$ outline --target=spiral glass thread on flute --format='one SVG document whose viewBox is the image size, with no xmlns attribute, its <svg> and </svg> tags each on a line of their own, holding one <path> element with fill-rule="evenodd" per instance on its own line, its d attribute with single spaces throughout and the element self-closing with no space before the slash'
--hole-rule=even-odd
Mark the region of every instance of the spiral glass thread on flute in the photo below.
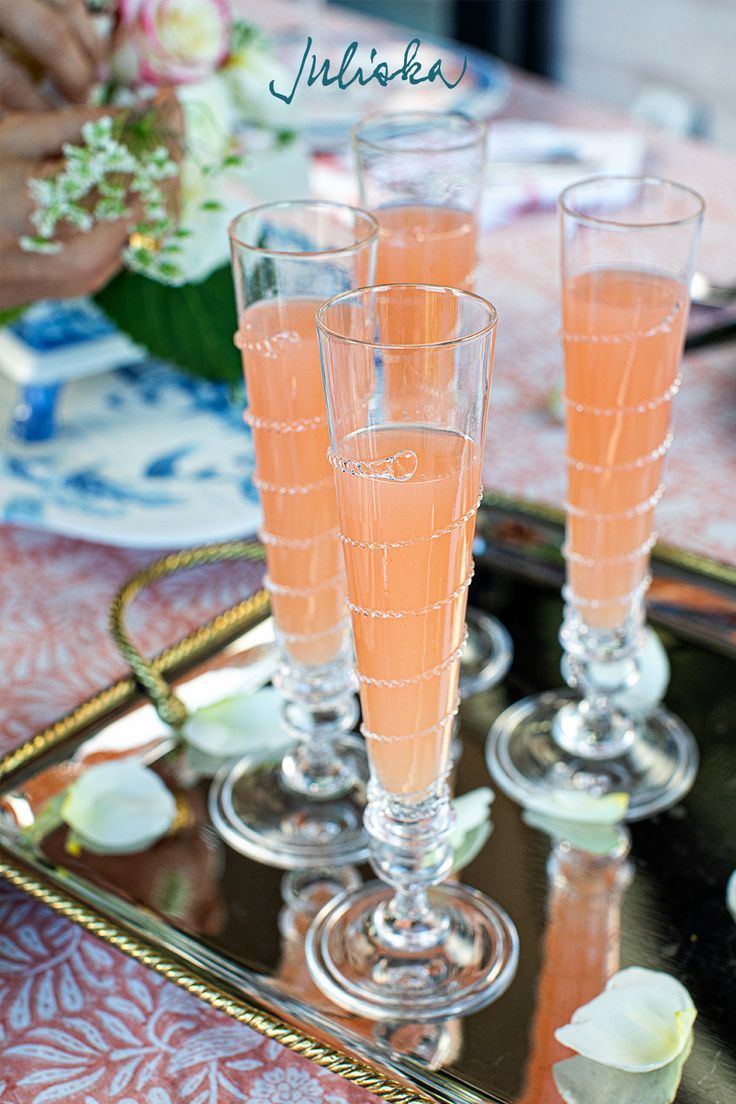
<svg viewBox="0 0 736 1104">
<path fill-rule="evenodd" d="M 368 771 L 363 741 L 350 734 L 358 716 L 350 619 L 345 602 L 345 575 L 338 533 L 334 481 L 327 457 L 328 429 L 314 314 L 327 297 L 372 280 L 377 227 L 371 215 L 339 204 L 304 202 L 279 203 L 253 209 L 234 219 L 230 232 L 238 314 L 237 344 L 242 354 L 248 397 L 245 420 L 252 431 L 257 470 L 254 482 L 261 498 L 263 524 L 259 535 L 266 549 L 267 577 L 280 660 L 274 683 L 281 696 L 282 726 L 291 743 L 285 752 L 278 732 L 272 745 L 224 770 L 212 786 L 210 803 L 214 824 L 232 846 L 257 859 L 286 869 L 354 862 L 366 856 L 367 840 L 362 823 Z"/>
<path fill-rule="evenodd" d="M 489 767 L 498 784 L 521 803 L 538 803 L 548 789 L 563 786 L 599 793 L 616 791 L 629 793 L 629 820 L 651 815 L 679 801 L 692 786 L 698 766 L 697 744 L 685 724 L 659 706 L 643 717 L 628 710 L 624 693 L 640 678 L 650 555 L 655 542 L 654 512 L 664 492 L 663 465 L 672 440 L 671 407 L 682 382 L 680 365 L 689 305 L 689 291 L 703 211 L 703 199 L 687 187 L 655 178 L 599 177 L 570 186 L 561 195 L 563 343 L 566 379 L 567 466 L 565 611 L 560 637 L 565 653 L 563 671 L 572 692 L 549 692 L 520 702 L 503 713 L 491 730 L 488 749 Z"/>
<path fill-rule="evenodd" d="M 352 139 L 362 206 L 372 211 L 379 224 L 375 283 L 418 282 L 448 286 L 467 291 L 474 290 L 481 203 L 486 160 L 487 124 L 458 112 L 417 111 L 369 116 L 353 128 Z M 514 654 L 510 635 L 498 620 L 471 608 L 468 612 L 469 643 L 461 660 L 461 692 L 464 698 L 498 684 L 507 674 Z"/>
<path fill-rule="evenodd" d="M 472 553 L 496 318 L 494 308 L 480 297 L 451 288 L 421 285 L 386 285 L 343 294 L 323 306 L 317 315 L 330 425 L 330 460 L 335 471 L 340 535 L 344 552 L 365 738 L 372 772 L 365 821 L 372 865 L 382 880 L 344 894 L 321 910 L 307 936 L 307 961 L 315 982 L 334 1002 L 364 1017 L 400 1022 L 444 1019 L 484 1006 L 506 989 L 514 974 L 518 954 L 516 929 L 501 908 L 478 892 L 451 882 L 453 814 L 448 783 L 468 588 L 473 574 Z"/>
</svg>

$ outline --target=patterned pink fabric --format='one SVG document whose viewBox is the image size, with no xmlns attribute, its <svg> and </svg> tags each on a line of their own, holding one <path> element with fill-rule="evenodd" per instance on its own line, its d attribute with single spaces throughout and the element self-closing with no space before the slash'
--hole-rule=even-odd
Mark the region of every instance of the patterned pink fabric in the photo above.
<svg viewBox="0 0 736 1104">
<path fill-rule="evenodd" d="M 293 1104 L 368 1104 L 376 1098 L 207 1006 L 19 892 L 0 881 L 0 1101 L 4 1104 Z M 156 555 L 110 548 L 5 526 L 0 531 L 0 648 L 4 687 L 0 700 L 0 755 L 127 672 L 106 631 L 106 612 L 116 588 Z M 141 597 L 132 609 L 128 625 L 142 648 L 151 655 L 251 592 L 261 577 L 260 565 L 227 565 L 201 569 L 196 587 L 186 574 L 164 582 Z"/>
<path fill-rule="evenodd" d="M 223 1015 L 16 891 L 2 884 L 0 894 L 0 1097 L 4 1104 L 278 1104 L 367 1104 L 376 1098 Z"/>
</svg>

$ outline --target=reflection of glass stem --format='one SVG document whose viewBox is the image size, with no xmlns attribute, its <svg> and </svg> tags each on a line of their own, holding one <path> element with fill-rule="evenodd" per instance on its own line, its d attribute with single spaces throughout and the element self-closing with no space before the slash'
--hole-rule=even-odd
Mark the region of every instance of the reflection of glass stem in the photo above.
<svg viewBox="0 0 736 1104">
<path fill-rule="evenodd" d="M 372 1037 L 375 1044 L 380 1048 L 392 1054 L 399 1054 L 419 1061 L 431 1070 L 438 1070 L 456 1061 L 461 1051 L 463 1038 L 462 1018 L 453 1018 L 432 1023 L 403 1023 L 399 1024 L 388 1022 L 372 1025 Z"/>
<path fill-rule="evenodd" d="M 357 869 L 350 864 L 339 867 L 330 867 L 292 870 L 283 876 L 281 890 L 284 905 L 279 914 L 278 925 L 281 936 L 281 955 L 274 976 L 290 996 L 297 997 L 317 1009 L 333 1012 L 335 1007 L 321 992 L 313 982 L 306 963 L 304 947 L 306 933 L 314 917 L 323 905 L 338 893 L 358 889 L 363 881 Z"/>
<path fill-rule="evenodd" d="M 564 841 L 555 845 L 548 861 L 549 892 L 545 938 L 524 1090 L 517 1104 L 559 1104 L 559 1096 L 552 1078 L 552 1066 L 558 1059 L 570 1056 L 570 1052 L 554 1039 L 555 1030 L 568 1022 L 576 1009 L 600 993 L 608 979 L 619 967 L 621 902 L 632 877 L 632 866 L 626 860 L 629 848 L 628 838 L 617 853 L 597 857 L 572 848 Z"/>
</svg>

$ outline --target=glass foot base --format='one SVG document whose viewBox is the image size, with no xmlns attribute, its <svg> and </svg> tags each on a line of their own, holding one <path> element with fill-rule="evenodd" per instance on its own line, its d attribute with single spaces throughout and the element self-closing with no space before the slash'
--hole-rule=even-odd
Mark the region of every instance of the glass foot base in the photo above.
<svg viewBox="0 0 736 1104">
<path fill-rule="evenodd" d="M 595 793 L 626 792 L 630 795 L 627 820 L 632 821 L 653 815 L 675 805 L 691 789 L 696 776 L 699 759 L 697 745 L 689 729 L 676 717 L 661 708 L 636 721 L 636 736 L 624 753 L 617 757 L 592 759 L 572 754 L 558 745 L 552 734 L 555 717 L 561 708 L 576 697 L 571 691 L 560 690 L 529 697 L 506 709 L 493 725 L 488 738 L 486 753 L 490 773 L 503 791 L 522 805 L 543 805 L 545 790 L 571 788 Z"/>
<path fill-rule="evenodd" d="M 317 866 L 336 866 L 364 861 L 368 855 L 368 839 L 363 827 L 363 814 L 369 773 L 364 743 L 360 738 L 348 735 L 334 738 L 334 754 L 344 767 L 348 766 L 355 780 L 352 790 L 333 798 L 318 800 L 293 791 L 287 786 L 281 767 L 282 760 L 269 756 L 247 756 L 232 766 L 225 767 L 215 778 L 210 789 L 209 808 L 213 825 L 225 841 L 237 851 L 265 864 L 289 870 Z"/>
<path fill-rule="evenodd" d="M 466 699 L 498 684 L 507 674 L 513 659 L 513 645 L 508 631 L 498 620 L 472 607 L 468 607 L 466 614 L 468 638 L 460 660 L 460 697 Z"/>
<path fill-rule="evenodd" d="M 472 1012 L 492 1002 L 504 992 L 514 977 L 518 960 L 518 937 L 515 927 L 504 911 L 481 893 L 452 882 L 429 890 L 429 903 L 445 920 L 443 939 L 437 945 L 407 952 L 382 943 L 373 918 L 377 906 L 388 903 L 394 892 L 381 882 L 371 882 L 356 892 L 340 896 L 320 910 L 307 935 L 306 958 L 314 982 L 335 1004 L 366 1018 L 394 1022 L 417 1022 L 439 1020 Z"/>
</svg>

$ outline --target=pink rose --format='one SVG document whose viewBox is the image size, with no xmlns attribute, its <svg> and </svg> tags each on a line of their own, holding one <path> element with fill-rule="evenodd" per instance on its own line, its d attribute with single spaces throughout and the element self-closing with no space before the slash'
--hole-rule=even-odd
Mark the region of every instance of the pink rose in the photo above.
<svg viewBox="0 0 736 1104">
<path fill-rule="evenodd" d="M 120 19 L 113 43 L 112 74 L 126 84 L 144 83 L 155 85 L 185 84 L 206 78 L 217 69 L 229 52 L 232 20 L 227 0 L 119 0 Z"/>
</svg>

